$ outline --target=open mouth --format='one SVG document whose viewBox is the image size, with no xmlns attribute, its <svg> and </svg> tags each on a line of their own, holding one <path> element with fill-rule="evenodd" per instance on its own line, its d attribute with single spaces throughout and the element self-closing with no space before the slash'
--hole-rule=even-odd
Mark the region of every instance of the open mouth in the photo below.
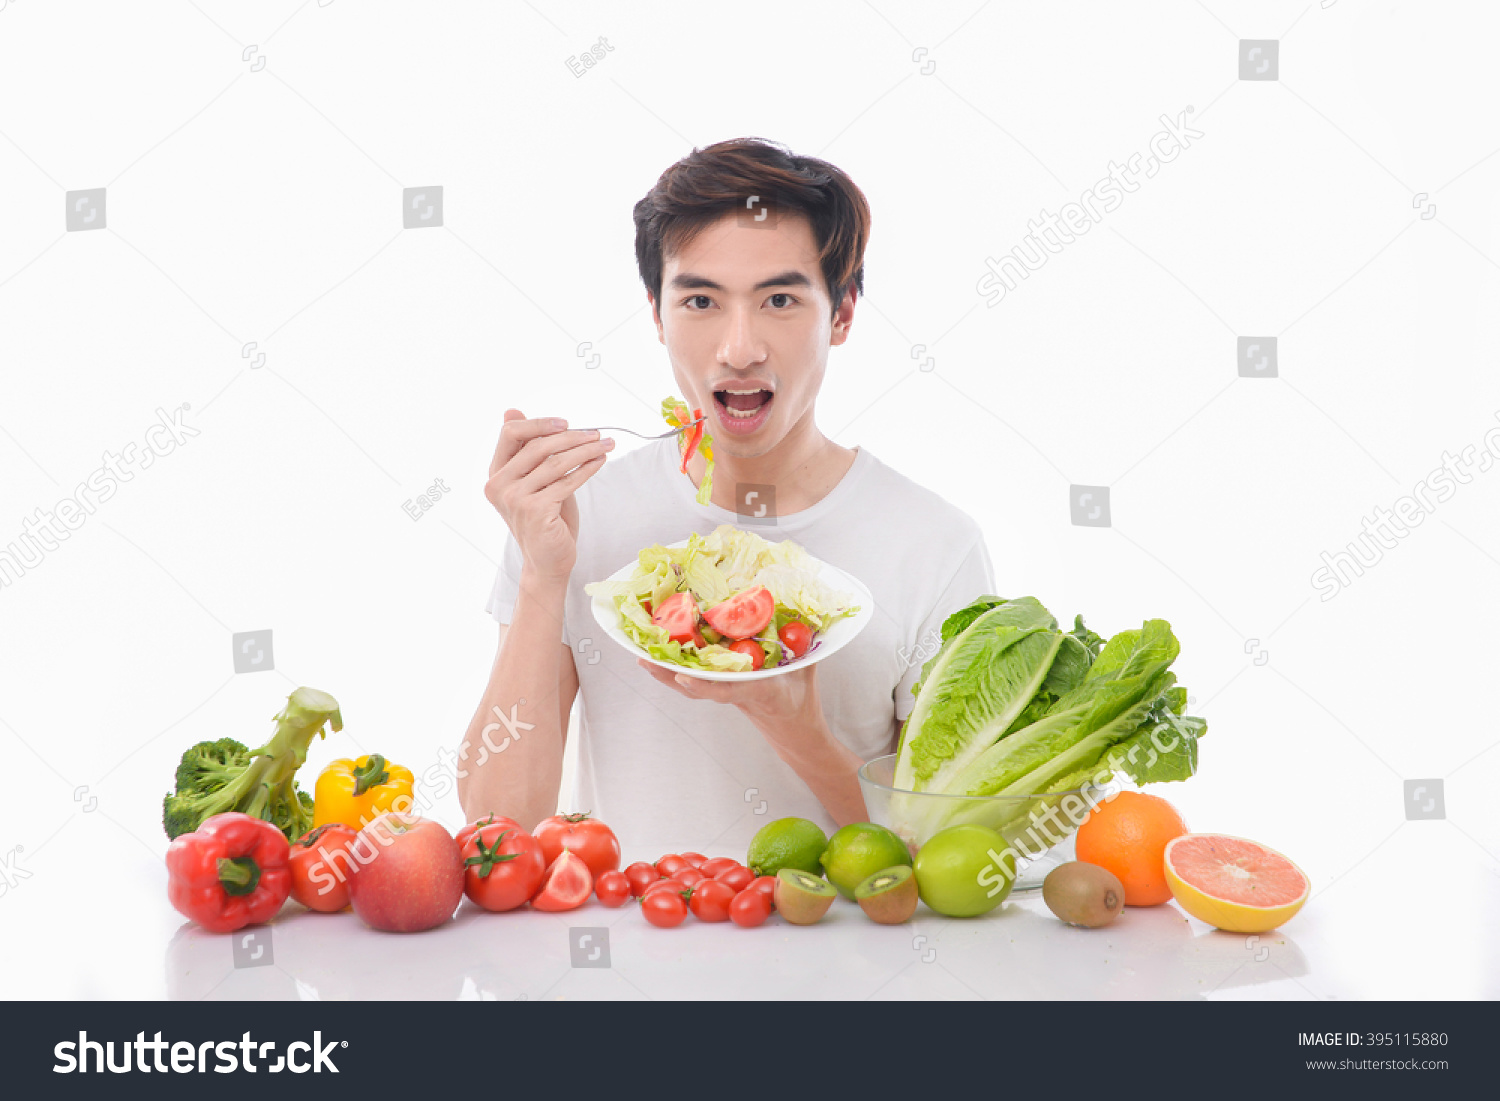
<svg viewBox="0 0 1500 1101">
<path fill-rule="evenodd" d="M 747 424 L 759 417 L 771 403 L 772 396 L 769 390 L 755 389 L 753 390 L 714 390 L 714 401 L 722 420 L 732 426 L 736 421 Z"/>
</svg>

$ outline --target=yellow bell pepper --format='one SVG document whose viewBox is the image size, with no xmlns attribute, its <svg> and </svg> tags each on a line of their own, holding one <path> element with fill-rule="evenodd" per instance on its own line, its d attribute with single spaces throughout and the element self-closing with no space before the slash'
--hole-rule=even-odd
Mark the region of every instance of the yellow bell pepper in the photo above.
<svg viewBox="0 0 1500 1101">
<path fill-rule="evenodd" d="M 344 758 L 333 760 L 325 767 L 316 780 L 314 802 L 314 827 L 329 823 L 341 823 L 359 830 L 380 814 L 392 810 L 412 810 L 413 775 L 407 768 L 389 763 L 379 753 L 352 759 Z"/>
</svg>

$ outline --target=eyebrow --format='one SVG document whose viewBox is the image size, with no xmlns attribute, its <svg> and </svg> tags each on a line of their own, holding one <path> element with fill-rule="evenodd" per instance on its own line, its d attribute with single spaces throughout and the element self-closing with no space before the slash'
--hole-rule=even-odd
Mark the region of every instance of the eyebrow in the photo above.
<svg viewBox="0 0 1500 1101">
<path fill-rule="evenodd" d="M 780 286 L 811 287 L 811 282 L 805 274 L 796 270 L 787 270 L 757 283 L 751 290 L 758 291 Z M 676 274 L 668 285 L 674 289 L 707 289 L 722 291 L 726 288 L 705 276 L 688 272 Z"/>
</svg>

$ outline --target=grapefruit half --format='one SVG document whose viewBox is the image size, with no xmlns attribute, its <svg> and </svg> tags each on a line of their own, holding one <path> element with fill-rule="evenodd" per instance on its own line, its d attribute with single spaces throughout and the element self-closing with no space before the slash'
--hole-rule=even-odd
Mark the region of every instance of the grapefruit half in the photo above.
<svg viewBox="0 0 1500 1101">
<path fill-rule="evenodd" d="M 1281 854 L 1252 840 L 1217 834 L 1185 834 L 1172 839 L 1165 847 L 1163 858 L 1165 876 L 1174 898 L 1191 915 L 1228 932 L 1260 934 L 1282 925 L 1298 912 L 1310 894 L 1310 881 L 1298 866 Z"/>
</svg>

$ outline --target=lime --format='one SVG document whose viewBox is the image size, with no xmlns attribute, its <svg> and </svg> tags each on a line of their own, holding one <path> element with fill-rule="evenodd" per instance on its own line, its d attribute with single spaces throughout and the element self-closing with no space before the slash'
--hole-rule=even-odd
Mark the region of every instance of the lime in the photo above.
<svg viewBox="0 0 1500 1101">
<path fill-rule="evenodd" d="M 921 901 L 935 911 L 948 917 L 967 917 L 980 915 L 998 907 L 1010 892 L 1015 876 L 1016 853 L 998 832 L 978 825 L 956 825 L 939 831 L 920 848 L 914 863 Z"/>
<path fill-rule="evenodd" d="M 907 846 L 891 829 L 872 823 L 856 823 L 842 827 L 830 839 L 820 858 L 823 870 L 829 880 L 845 898 L 853 899 L 855 888 L 868 877 L 890 867 L 913 864 L 913 859 Z"/>
<path fill-rule="evenodd" d="M 818 858 L 828 844 L 827 837 L 816 823 L 803 818 L 789 817 L 770 822 L 759 830 L 749 846 L 746 864 L 758 876 L 775 876 L 782 868 L 790 868 L 816 875 L 823 874 Z"/>
</svg>

